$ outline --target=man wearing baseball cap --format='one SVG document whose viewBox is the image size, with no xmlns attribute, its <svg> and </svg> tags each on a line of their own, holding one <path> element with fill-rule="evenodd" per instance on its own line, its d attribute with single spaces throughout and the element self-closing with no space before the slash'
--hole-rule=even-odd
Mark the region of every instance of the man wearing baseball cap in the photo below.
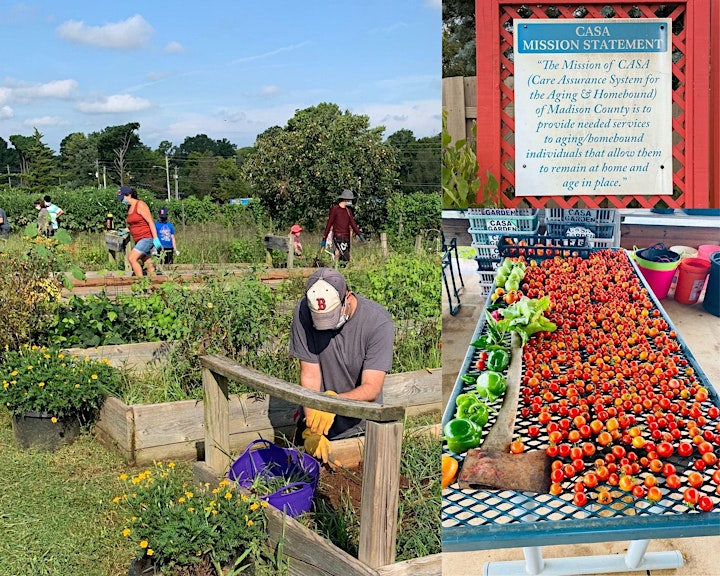
<svg viewBox="0 0 720 576">
<path fill-rule="evenodd" d="M 394 329 L 392 318 L 384 307 L 349 290 L 344 277 L 336 269 L 322 268 L 312 274 L 307 281 L 306 294 L 295 307 L 290 340 L 290 355 L 300 360 L 300 384 L 305 388 L 353 400 L 382 403 L 384 376 L 392 368 Z M 356 418 L 346 417 L 304 407 L 298 422 L 296 442 L 303 440 L 307 452 L 327 463 L 331 448 L 330 440 L 356 436 L 364 433 L 365 421 Z"/>
</svg>

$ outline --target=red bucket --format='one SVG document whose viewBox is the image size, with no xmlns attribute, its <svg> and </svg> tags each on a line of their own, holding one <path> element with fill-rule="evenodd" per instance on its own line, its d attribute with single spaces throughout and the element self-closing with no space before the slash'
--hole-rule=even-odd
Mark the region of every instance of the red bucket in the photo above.
<svg viewBox="0 0 720 576">
<path fill-rule="evenodd" d="M 711 267 L 710 261 L 700 258 L 687 258 L 682 260 L 680 265 L 677 283 L 675 290 L 674 299 L 683 304 L 696 304 L 703 289 Z"/>
</svg>

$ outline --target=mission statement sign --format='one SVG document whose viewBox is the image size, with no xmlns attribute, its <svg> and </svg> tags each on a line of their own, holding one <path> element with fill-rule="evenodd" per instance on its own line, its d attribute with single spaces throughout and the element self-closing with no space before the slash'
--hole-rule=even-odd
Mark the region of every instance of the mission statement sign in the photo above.
<svg viewBox="0 0 720 576">
<path fill-rule="evenodd" d="M 671 19 L 582 19 L 545 21 L 514 19 L 515 139 L 515 186 L 517 196 L 582 195 L 672 195 L 672 98 Z"/>
</svg>

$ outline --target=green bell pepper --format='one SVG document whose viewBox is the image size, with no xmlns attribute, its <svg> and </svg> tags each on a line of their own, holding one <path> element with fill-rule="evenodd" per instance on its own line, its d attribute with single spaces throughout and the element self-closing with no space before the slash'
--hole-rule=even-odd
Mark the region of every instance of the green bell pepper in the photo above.
<svg viewBox="0 0 720 576">
<path fill-rule="evenodd" d="M 493 401 L 504 394 L 507 388 L 507 384 L 505 376 L 499 372 L 491 371 L 481 373 L 477 380 L 476 388 L 479 395 Z"/>
<path fill-rule="evenodd" d="M 444 438 L 450 451 L 459 454 L 464 452 L 479 445 L 482 438 L 482 430 L 471 420 L 464 418 L 456 418 L 447 422 L 443 428 Z"/>
<path fill-rule="evenodd" d="M 486 404 L 473 393 L 465 393 L 459 395 L 456 400 L 457 411 L 456 412 L 457 417 L 469 419 L 482 428 L 488 422 L 489 416 L 489 410 Z"/>
<path fill-rule="evenodd" d="M 466 373 L 461 376 L 461 380 L 466 384 L 471 385 L 475 384 L 478 376 L 478 374 L 474 374 Z"/>
<path fill-rule="evenodd" d="M 496 349 L 489 352 L 487 360 L 487 366 L 489 370 L 496 372 L 502 372 L 509 366 L 510 360 L 510 354 L 506 350 L 500 349 Z"/>
</svg>

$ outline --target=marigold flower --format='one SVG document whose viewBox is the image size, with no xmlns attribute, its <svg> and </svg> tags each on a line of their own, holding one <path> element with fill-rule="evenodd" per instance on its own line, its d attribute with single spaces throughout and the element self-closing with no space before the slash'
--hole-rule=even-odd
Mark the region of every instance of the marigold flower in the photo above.
<svg viewBox="0 0 720 576">
<path fill-rule="evenodd" d="M 38 386 L 42 388 L 43 387 L 45 386 L 45 382 L 42 381 L 38 383 Z"/>
<path fill-rule="evenodd" d="M 91 377 L 92 380 L 97 380 L 98 378 L 97 374 L 92 374 Z"/>
<path fill-rule="evenodd" d="M 153 549 L 149 548 L 146 550 L 146 554 L 149 556 L 152 556 L 154 553 Z"/>
<path fill-rule="evenodd" d="M 58 422 L 58 421 L 57 417 L 52 416 L 54 417 L 51 418 L 51 422 L 54 424 Z"/>
<path fill-rule="evenodd" d="M 250 505 L 250 509 L 254 511 L 255 510 L 256 510 L 260 507 L 258 503 L 254 503 Z"/>
<path fill-rule="evenodd" d="M 225 493 L 224 498 L 230 500 L 228 499 L 232 499 L 233 496 L 231 492 L 229 491 Z"/>
<path fill-rule="evenodd" d="M 124 481 L 128 479 L 128 475 L 125 473 L 121 473 L 119 477 L 120 480 Z"/>
<path fill-rule="evenodd" d="M 147 540 L 142 540 L 141 542 L 140 540 L 139 546 L 144 549 L 148 547 L 149 544 Z"/>
<path fill-rule="evenodd" d="M 129 528 L 125 528 L 122 532 L 122 534 L 124 537 L 128 537 L 131 533 L 131 531 Z"/>
<path fill-rule="evenodd" d="M 33 370 L 33 365 L 28 365 L 27 368 L 28 372 L 29 371 Z"/>
</svg>

